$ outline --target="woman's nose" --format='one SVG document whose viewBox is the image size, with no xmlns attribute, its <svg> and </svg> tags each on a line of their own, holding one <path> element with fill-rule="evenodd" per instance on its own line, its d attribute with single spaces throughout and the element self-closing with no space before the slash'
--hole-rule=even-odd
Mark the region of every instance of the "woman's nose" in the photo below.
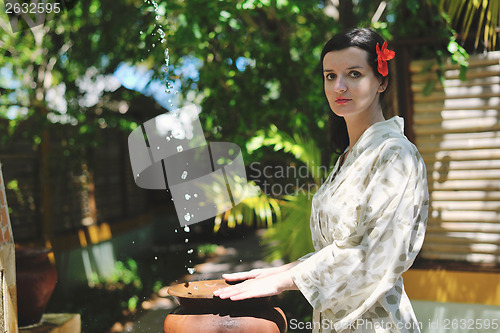
<svg viewBox="0 0 500 333">
<path fill-rule="evenodd" d="M 339 77 L 336 81 L 335 83 L 335 87 L 334 87 L 336 92 L 339 93 L 345 92 L 347 89 L 347 87 L 343 79 Z"/>
</svg>

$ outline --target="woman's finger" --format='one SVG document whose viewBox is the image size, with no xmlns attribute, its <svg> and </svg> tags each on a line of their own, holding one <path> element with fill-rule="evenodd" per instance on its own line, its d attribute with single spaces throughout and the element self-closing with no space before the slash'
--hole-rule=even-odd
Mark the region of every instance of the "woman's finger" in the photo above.
<svg viewBox="0 0 500 333">
<path fill-rule="evenodd" d="M 259 272 L 255 270 L 250 271 L 236 273 L 224 274 L 222 276 L 225 280 L 230 281 L 238 281 L 243 280 L 252 279 L 258 276 Z"/>
</svg>

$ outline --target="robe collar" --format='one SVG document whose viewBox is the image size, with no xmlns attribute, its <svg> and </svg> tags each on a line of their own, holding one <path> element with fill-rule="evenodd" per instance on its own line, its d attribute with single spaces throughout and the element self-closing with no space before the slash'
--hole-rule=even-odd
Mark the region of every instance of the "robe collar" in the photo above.
<svg viewBox="0 0 500 333">
<path fill-rule="evenodd" d="M 345 160 L 343 167 L 351 164 L 364 151 L 371 146 L 377 146 L 390 136 L 391 138 L 395 134 L 404 135 L 404 119 L 398 116 L 395 116 L 387 120 L 375 123 L 365 130 L 357 141 L 352 148 L 351 151 Z M 393 134 L 387 135 L 381 134 L 381 132 L 390 132 Z M 344 153 L 350 148 L 348 146 Z"/>
<path fill-rule="evenodd" d="M 339 168 L 341 158 L 339 157 L 335 166 L 328 178 L 327 178 L 326 183 L 336 183 L 336 187 L 342 183 L 335 180 L 344 178 L 339 176 L 346 172 L 361 154 L 368 149 L 374 149 L 389 137 L 404 136 L 404 119 L 398 116 L 395 116 L 387 120 L 375 123 L 365 130 L 352 148 L 350 152 L 345 159 L 343 165 Z M 349 147 L 347 147 L 344 154 L 348 151 Z"/>
</svg>

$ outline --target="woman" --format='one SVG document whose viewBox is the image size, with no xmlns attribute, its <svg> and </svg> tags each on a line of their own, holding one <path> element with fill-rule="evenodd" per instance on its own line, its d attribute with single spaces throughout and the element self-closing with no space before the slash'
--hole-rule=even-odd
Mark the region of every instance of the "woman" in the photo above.
<svg viewBox="0 0 500 333">
<path fill-rule="evenodd" d="M 292 263 L 280 267 L 223 275 L 227 281 L 246 280 L 238 284 L 215 291 L 213 295 L 234 300 L 274 295 L 286 290 L 299 289 L 315 310 L 312 325 L 314 332 L 419 332 L 420 328 L 403 286 L 402 273 L 411 266 L 423 243 L 428 211 L 428 196 L 425 165 L 416 148 L 403 134 L 403 120 L 397 116 L 385 121 L 380 102 L 390 81 L 387 63 L 395 54 L 386 48 L 386 42 L 376 33 L 368 29 L 356 29 L 349 32 L 334 36 L 324 47 L 321 60 L 325 94 L 337 122 L 337 136 L 333 142 L 342 153 L 332 172 L 313 198 L 310 221 L 314 247 L 316 251 Z"/>
</svg>

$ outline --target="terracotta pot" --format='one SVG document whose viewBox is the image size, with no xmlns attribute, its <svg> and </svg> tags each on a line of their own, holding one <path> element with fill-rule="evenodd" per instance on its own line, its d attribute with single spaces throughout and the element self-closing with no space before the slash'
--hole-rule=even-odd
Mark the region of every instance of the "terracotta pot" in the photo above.
<svg viewBox="0 0 500 333">
<path fill-rule="evenodd" d="M 262 298 L 256 298 L 240 301 L 223 300 L 212 295 L 213 291 L 229 285 L 223 280 L 191 281 L 173 286 L 168 289 L 168 293 L 176 298 L 180 305 L 167 316 L 164 322 L 164 333 L 175 333 L 182 332 L 195 333 L 199 332 L 208 333 L 216 332 L 221 333 L 229 332 L 246 333 L 254 332 L 265 333 L 281 333 L 286 332 L 287 324 L 286 318 L 282 310 L 271 305 L 270 297 Z"/>
<path fill-rule="evenodd" d="M 39 323 L 54 289 L 57 281 L 57 272 L 55 267 L 49 260 L 48 255 L 52 250 L 41 248 L 33 248 L 16 246 L 15 252 L 16 266 L 17 298 L 18 296 L 18 314 L 19 326 L 26 326 Z"/>
</svg>

